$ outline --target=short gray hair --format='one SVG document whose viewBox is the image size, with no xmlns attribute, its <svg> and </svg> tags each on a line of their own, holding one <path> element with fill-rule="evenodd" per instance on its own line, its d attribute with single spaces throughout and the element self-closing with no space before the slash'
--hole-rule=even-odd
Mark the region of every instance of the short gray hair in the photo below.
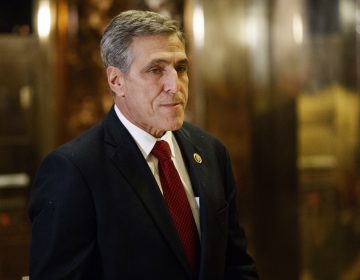
<svg viewBox="0 0 360 280">
<path fill-rule="evenodd" d="M 161 35 L 167 35 L 176 34 L 183 44 L 185 45 L 184 35 L 178 22 L 167 17 L 154 12 L 146 11 L 129 10 L 121 13 L 112 19 L 109 25 L 105 29 L 100 45 L 101 57 L 105 68 L 112 66 L 118 67 L 122 71 L 126 73 L 129 69 L 132 61 L 130 50 L 130 46 L 134 37 L 138 36 Z"/>
</svg>

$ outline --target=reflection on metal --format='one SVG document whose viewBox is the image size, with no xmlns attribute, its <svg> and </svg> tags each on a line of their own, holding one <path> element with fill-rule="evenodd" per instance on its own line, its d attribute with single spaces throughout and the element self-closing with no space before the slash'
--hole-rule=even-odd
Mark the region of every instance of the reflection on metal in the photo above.
<svg viewBox="0 0 360 280">
<path fill-rule="evenodd" d="M 301 15 L 298 13 L 296 13 L 293 18 L 293 35 L 295 43 L 299 45 L 302 44 L 303 40 L 303 21 Z"/>
<path fill-rule="evenodd" d="M 148 5 L 150 9 L 155 10 L 157 10 L 161 8 L 161 5 L 166 1 L 162 0 L 145 0 L 146 4 Z"/>
<path fill-rule="evenodd" d="M 355 1 L 351 0 L 343 0 L 339 1 L 339 11 L 340 21 L 342 25 L 345 30 L 349 30 L 349 29 L 353 28 L 354 24 L 356 20 L 356 16 L 357 16 L 355 12 Z"/>
<path fill-rule="evenodd" d="M 31 107 L 32 103 L 32 87 L 27 85 L 25 85 L 20 88 L 19 97 L 20 104 L 23 110 L 24 109 L 28 109 Z"/>
<path fill-rule="evenodd" d="M 307 156 L 299 157 L 298 161 L 298 165 L 297 163 L 299 169 L 312 169 L 316 170 L 323 169 L 333 169 L 337 167 L 337 158 L 333 155 L 317 155 L 313 156 Z"/>
<path fill-rule="evenodd" d="M 356 30 L 357 34 L 360 34 L 360 4 L 358 0 L 355 9 L 354 7 L 355 11 L 355 20 Z"/>
<path fill-rule="evenodd" d="M 49 37 L 51 26 L 51 14 L 49 1 L 45 0 L 41 0 L 39 4 L 39 8 L 37 14 L 37 29 L 40 39 L 46 39 Z"/>
<path fill-rule="evenodd" d="M 245 43 L 251 48 L 256 48 L 259 42 L 259 39 L 263 37 L 264 33 L 264 31 L 262 27 L 265 25 L 261 24 L 265 22 L 265 20 L 260 19 L 264 17 L 263 16 L 259 7 L 254 8 L 254 6 L 252 6 L 249 10 L 248 15 L 246 19 L 245 26 Z"/>
<path fill-rule="evenodd" d="M 24 188 L 28 186 L 30 182 L 30 179 L 28 174 L 24 173 L 16 173 L 14 174 L 1 174 L 0 177 L 0 189 L 7 188 Z"/>
<path fill-rule="evenodd" d="M 247 9 L 245 15 L 243 25 L 243 35 L 242 44 L 246 47 L 249 54 L 249 63 L 252 65 L 248 71 L 253 71 L 252 75 L 256 77 L 258 86 L 267 86 L 269 79 L 269 59 L 268 55 L 269 49 L 269 40 L 268 31 L 267 12 L 268 14 L 267 6 L 261 1 L 254 1 Z M 237 18 L 237 16 L 233 14 L 233 18 Z"/>
<path fill-rule="evenodd" d="M 254 220 L 252 240 L 259 270 L 266 279 L 336 280 L 341 279 L 360 279 L 360 128 L 360 35 L 360 1 L 348 0 L 315 1 L 311 0 L 241 1 L 202 0 L 206 32 L 205 41 L 200 52 L 195 52 L 196 68 L 191 71 L 199 76 L 193 80 L 192 87 L 203 105 L 203 119 L 207 128 L 222 138 L 228 146 L 235 163 L 235 173 L 241 178 L 250 178 L 251 202 Z M 287 267 L 275 272 L 276 260 L 282 255 L 287 255 Z M 272 224 L 264 223 L 264 212 Z M 241 189 L 246 189 L 246 185 L 240 183 Z M 243 168 L 251 161 L 249 169 Z"/>
<path fill-rule="evenodd" d="M 194 42 L 196 47 L 200 49 L 203 47 L 204 43 L 205 32 L 204 21 L 203 7 L 200 4 L 198 0 L 195 4 L 193 14 L 193 26 Z"/>
</svg>

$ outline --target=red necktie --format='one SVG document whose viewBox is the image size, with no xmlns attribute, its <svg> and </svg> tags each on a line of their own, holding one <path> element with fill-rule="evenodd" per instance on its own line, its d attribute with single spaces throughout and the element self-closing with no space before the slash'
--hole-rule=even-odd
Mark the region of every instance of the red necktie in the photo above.
<svg viewBox="0 0 360 280">
<path fill-rule="evenodd" d="M 189 264 L 195 274 L 198 270 L 200 245 L 197 229 L 189 202 L 186 195 L 182 182 L 172 160 L 171 161 L 170 147 L 166 141 L 157 141 L 152 151 L 153 155 L 158 158 L 158 162 L 159 175 L 165 201 L 176 228 L 186 256 Z"/>
</svg>

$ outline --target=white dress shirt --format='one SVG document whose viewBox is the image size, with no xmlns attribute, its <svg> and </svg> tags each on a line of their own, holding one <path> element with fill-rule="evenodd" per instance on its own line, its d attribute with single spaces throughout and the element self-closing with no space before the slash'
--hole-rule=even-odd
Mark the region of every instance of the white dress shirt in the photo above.
<svg viewBox="0 0 360 280">
<path fill-rule="evenodd" d="M 114 107 L 117 115 L 120 120 L 132 136 L 147 162 L 157 182 L 161 192 L 162 190 L 159 174 L 158 167 L 158 159 L 150 153 L 151 152 L 157 140 L 164 140 L 169 144 L 171 152 L 171 157 L 178 172 L 184 187 L 194 218 L 198 231 L 200 234 L 199 215 L 198 198 L 195 198 L 188 173 L 186 168 L 184 162 L 181 152 L 176 139 L 171 131 L 167 131 L 161 138 L 157 138 L 145 131 L 135 125 L 128 120 L 115 105 Z"/>
</svg>

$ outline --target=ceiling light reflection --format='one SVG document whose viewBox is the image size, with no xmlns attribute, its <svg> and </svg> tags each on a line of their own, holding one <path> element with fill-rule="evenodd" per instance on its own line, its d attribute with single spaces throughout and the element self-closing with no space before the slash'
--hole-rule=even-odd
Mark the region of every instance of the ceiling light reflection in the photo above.
<svg viewBox="0 0 360 280">
<path fill-rule="evenodd" d="M 295 43 L 299 45 L 302 44 L 303 40 L 303 20 L 300 14 L 295 14 L 293 17 L 293 36 Z"/>
<path fill-rule="evenodd" d="M 193 19 L 193 26 L 194 42 L 196 47 L 198 48 L 202 48 L 204 45 L 204 32 L 205 34 L 204 25 L 204 15 L 203 8 L 199 5 L 201 4 L 196 4 L 195 8 L 194 6 Z"/>
<path fill-rule="evenodd" d="M 39 3 L 39 7 L 37 15 L 37 28 L 38 34 L 41 39 L 47 39 L 50 33 L 51 21 L 51 14 L 49 1 L 44 0 Z"/>
</svg>

